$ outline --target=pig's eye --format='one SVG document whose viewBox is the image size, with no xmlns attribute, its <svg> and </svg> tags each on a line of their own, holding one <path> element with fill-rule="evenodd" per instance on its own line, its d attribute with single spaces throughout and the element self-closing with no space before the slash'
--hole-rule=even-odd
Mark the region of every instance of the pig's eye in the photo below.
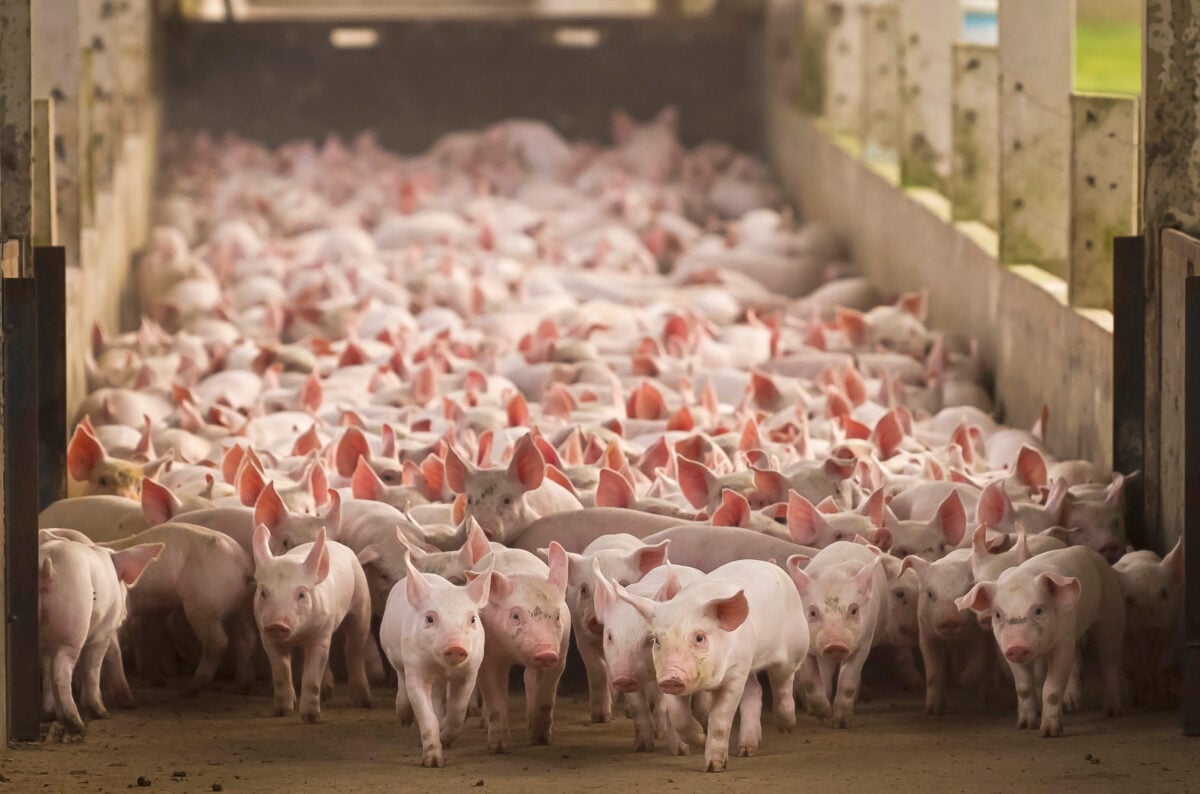
<svg viewBox="0 0 1200 794">
<path fill-rule="evenodd" d="M 1045 612 L 1044 608 L 1041 606 L 1035 606 L 1032 611 L 1033 616 L 1036 618 L 1040 618 L 1044 616 Z"/>
<path fill-rule="evenodd" d="M 512 496 L 504 496 L 502 501 L 504 506 L 510 506 L 512 503 Z"/>
<path fill-rule="evenodd" d="M 433 625 L 435 622 L 434 616 L 431 614 L 427 614 L 425 617 L 425 621 L 426 625 Z"/>
<path fill-rule="evenodd" d="M 618 584 L 623 587 L 628 587 L 630 583 L 628 580 L 624 579 L 618 581 Z"/>
<path fill-rule="evenodd" d="M 388 471 L 381 475 L 381 480 L 388 484 L 394 484 L 396 480 L 397 474 L 392 471 Z"/>
<path fill-rule="evenodd" d="M 476 625 L 477 621 L 477 619 L 476 615 L 472 615 L 470 619 L 471 626 L 472 625 Z"/>
<path fill-rule="evenodd" d="M 1163 587 L 1160 591 L 1159 595 L 1160 599 L 1165 600 L 1169 599 L 1169 594 L 1167 589 Z"/>
<path fill-rule="evenodd" d="M 299 590 L 296 595 L 297 600 L 302 602 L 306 600 L 307 596 L 305 590 Z"/>
<path fill-rule="evenodd" d="M 847 611 L 848 616 L 852 618 L 859 616 L 859 608 L 857 604 L 851 604 Z"/>
<path fill-rule="evenodd" d="M 258 593 L 259 598 L 264 599 L 268 597 L 268 590 L 264 587 L 260 587 Z"/>
<path fill-rule="evenodd" d="M 935 599 L 935 595 L 931 589 L 926 591 L 926 595 L 928 599 L 933 600 Z"/>
<path fill-rule="evenodd" d="M 98 478 L 97 483 L 100 487 L 109 487 L 111 483 L 110 479 L 106 476 L 102 476 Z"/>
<path fill-rule="evenodd" d="M 703 645 L 706 641 L 706 636 L 704 632 L 696 632 L 693 637 L 694 644 L 699 645 Z"/>
<path fill-rule="evenodd" d="M 809 608 L 808 613 L 808 618 L 810 621 L 814 621 L 818 620 L 820 616 L 817 608 L 814 606 Z"/>
<path fill-rule="evenodd" d="M 905 601 L 905 594 L 903 590 L 898 590 L 893 593 L 897 600 L 901 601 Z"/>
<path fill-rule="evenodd" d="M 291 544 L 289 540 L 285 538 L 281 543 L 282 550 L 285 551 L 289 550 L 291 548 Z"/>
<path fill-rule="evenodd" d="M 605 640 L 606 642 L 611 643 L 614 641 L 613 638 L 611 631 L 607 632 L 606 631 Z"/>
<path fill-rule="evenodd" d="M 893 555 L 897 557 L 902 559 L 907 556 L 908 556 L 912 553 L 907 548 L 901 547 L 901 548 L 893 550 Z"/>
<path fill-rule="evenodd" d="M 587 584 L 582 584 L 579 589 L 580 595 L 585 597 L 588 595 L 589 589 Z"/>
<path fill-rule="evenodd" d="M 510 619 L 516 622 L 520 622 L 521 618 L 520 612 L 517 610 L 513 610 L 510 614 Z"/>
<path fill-rule="evenodd" d="M 835 541 L 841 541 L 845 539 L 845 533 L 841 532 L 837 532 L 834 536 Z"/>
</svg>

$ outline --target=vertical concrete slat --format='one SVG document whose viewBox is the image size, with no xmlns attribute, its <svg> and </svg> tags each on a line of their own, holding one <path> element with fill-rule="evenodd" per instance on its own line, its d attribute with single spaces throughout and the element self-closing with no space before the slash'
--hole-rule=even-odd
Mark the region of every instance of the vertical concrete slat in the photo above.
<svg viewBox="0 0 1200 794">
<path fill-rule="evenodd" d="M 54 147 L 55 134 L 54 115 L 54 99 L 34 99 L 32 161 L 33 159 L 32 242 L 34 246 L 57 245 L 57 195 Z"/>
<path fill-rule="evenodd" d="M 1168 229 L 1161 234 L 1160 265 L 1164 288 L 1162 294 L 1162 331 L 1160 352 L 1162 361 L 1161 392 L 1161 410 L 1162 434 L 1156 446 L 1161 466 L 1160 483 L 1163 496 L 1158 522 L 1153 527 L 1147 526 L 1147 540 L 1152 548 L 1169 549 L 1183 530 L 1185 515 L 1185 426 L 1183 408 L 1187 371 L 1184 341 L 1186 307 L 1183 288 L 1186 278 L 1200 274 L 1200 241 L 1179 231 Z"/>
<path fill-rule="evenodd" d="M 869 161 L 895 162 L 899 143 L 900 111 L 899 49 L 898 44 L 899 22 L 898 4 L 893 2 L 865 5 L 861 7 L 862 56 L 861 123 L 863 151 Z"/>
<path fill-rule="evenodd" d="M 1074 307 L 1112 310 L 1113 301 L 1113 238 L 1134 234 L 1138 220 L 1138 169 L 1139 157 L 1138 100 L 1134 97 L 1084 95 L 1073 95 L 1071 99 L 1073 126 L 1071 145 L 1069 302 Z"/>
<path fill-rule="evenodd" d="M 24 248 L 22 262 L 30 260 L 28 245 L 30 226 L 32 181 L 31 167 L 31 120 L 32 116 L 31 55 L 31 0 L 0 0 L 0 173 L 0 239 L 20 239 Z"/>
<path fill-rule="evenodd" d="M 899 6 L 899 23 L 901 99 L 900 166 L 902 184 L 942 189 L 950 174 L 951 117 L 952 47 L 961 24 L 962 12 L 959 0 L 922 0 L 922 2 L 902 2 Z"/>
<path fill-rule="evenodd" d="M 862 79 L 861 75 L 862 17 L 860 10 L 861 0 L 844 0 L 826 4 L 829 22 L 829 34 L 826 41 L 824 115 L 832 132 L 852 134 L 857 137 L 861 134 L 861 101 Z"/>
<path fill-rule="evenodd" d="M 826 67 L 826 54 L 829 45 L 831 12 L 826 3 L 809 1 L 801 2 L 801 31 L 799 72 L 797 76 L 798 104 L 800 110 L 809 115 L 820 115 L 824 112 L 828 77 Z"/>
<path fill-rule="evenodd" d="M 1194 166 L 1195 153 L 1200 146 L 1200 38 L 1192 33 L 1200 27 L 1200 8 L 1188 0 L 1145 0 L 1142 102 L 1143 167 L 1142 208 L 1146 247 L 1145 288 L 1146 300 L 1145 486 L 1143 510 L 1149 538 L 1156 540 L 1159 551 L 1165 551 L 1173 531 L 1178 531 L 1183 501 L 1182 485 L 1159 451 L 1175 436 L 1184 433 L 1177 414 L 1166 416 L 1168 407 L 1178 407 L 1166 393 L 1170 371 L 1181 366 L 1180 359 L 1167 357 L 1167 328 L 1181 328 L 1180 308 L 1167 305 L 1182 289 L 1179 273 L 1167 278 L 1164 230 L 1173 228 L 1200 237 L 1200 172 Z"/>
<path fill-rule="evenodd" d="M 1069 148 L 1071 125 L 1069 98 L 1073 89 L 1075 0 L 1003 0 L 998 7 L 999 36 L 1000 130 L 1000 259 L 1003 264 L 1032 264 L 1064 277 L 1068 251 L 1068 222 Z"/>
<path fill-rule="evenodd" d="M 994 229 L 998 226 L 999 179 L 998 58 L 997 47 L 990 45 L 956 43 L 953 48 L 952 152 L 949 194 L 951 200 L 953 220 L 978 220 Z"/>
</svg>

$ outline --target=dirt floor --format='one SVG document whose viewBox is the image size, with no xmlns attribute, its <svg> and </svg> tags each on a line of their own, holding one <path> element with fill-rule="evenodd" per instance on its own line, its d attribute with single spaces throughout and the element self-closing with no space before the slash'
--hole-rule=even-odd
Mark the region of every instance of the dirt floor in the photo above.
<svg viewBox="0 0 1200 794">
<path fill-rule="evenodd" d="M 952 715 L 923 717 L 919 695 L 889 697 L 861 705 L 856 725 L 845 731 L 831 730 L 804 716 L 793 735 L 781 735 L 768 728 L 758 757 L 731 759 L 728 773 L 703 774 L 702 752 L 686 757 L 632 753 L 632 722 L 622 717 L 607 725 L 590 725 L 584 695 L 560 697 L 552 747 L 527 745 L 519 705 L 514 699 L 514 746 L 509 755 L 489 756 L 477 720 L 471 720 L 459 742 L 447 752 L 447 768 L 423 770 L 416 727 L 402 728 L 391 710 L 391 691 L 376 687 L 376 708 L 370 712 L 349 708 L 344 685 L 324 711 L 324 722 L 315 726 L 273 716 L 264 683 L 263 695 L 239 696 L 217 691 L 186 701 L 169 689 L 138 689 L 140 707 L 91 724 L 84 743 L 31 745 L 10 750 L 0 763 L 0 792 L 153 790 L 177 792 L 412 791 L 530 791 L 535 784 L 540 791 L 762 791 L 764 786 L 813 791 L 1178 791 L 1200 790 L 1200 740 L 1181 737 L 1174 712 L 1140 713 L 1114 720 L 1101 720 L 1094 711 L 1067 716 L 1064 737 L 1046 741 L 1027 731 L 1016 731 L 1013 707 L 978 708 L 951 701 Z"/>
</svg>

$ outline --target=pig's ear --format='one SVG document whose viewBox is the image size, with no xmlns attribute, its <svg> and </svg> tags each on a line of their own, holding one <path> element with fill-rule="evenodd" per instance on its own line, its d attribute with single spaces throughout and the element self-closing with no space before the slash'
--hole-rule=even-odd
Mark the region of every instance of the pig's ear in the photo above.
<svg viewBox="0 0 1200 794">
<path fill-rule="evenodd" d="M 311 413 L 316 413 L 320 408 L 323 398 L 323 390 L 318 375 L 314 372 L 305 382 L 300 392 L 300 406 Z"/>
<path fill-rule="evenodd" d="M 957 491 L 952 491 L 939 507 L 936 519 L 947 545 L 957 547 L 962 541 L 966 532 L 966 518 L 965 511 Z"/>
<path fill-rule="evenodd" d="M 428 552 L 418 546 L 403 532 L 401 526 L 396 526 L 396 539 L 413 559 L 418 559 L 425 556 Z"/>
<path fill-rule="evenodd" d="M 593 593 L 593 602 L 596 618 L 600 623 L 604 623 L 606 613 L 615 604 L 616 598 L 614 587 L 600 570 L 598 561 L 593 558 L 592 567 L 595 583 Z"/>
<path fill-rule="evenodd" d="M 827 475 L 837 480 L 845 480 L 853 476 L 856 467 L 857 461 L 852 455 L 846 457 L 836 454 L 839 450 L 835 450 L 835 454 L 831 454 L 824 464 L 823 469 Z M 840 451 L 844 452 L 847 450 L 843 449 Z"/>
<path fill-rule="evenodd" d="M 900 569 L 900 576 L 903 576 L 906 571 L 910 570 L 914 571 L 919 579 L 922 579 L 929 569 L 931 563 L 923 558 L 915 555 L 908 555 L 903 560 Z"/>
<path fill-rule="evenodd" d="M 459 493 L 455 498 L 452 507 L 452 520 L 455 525 L 462 523 L 466 515 L 467 497 L 465 493 Z"/>
<path fill-rule="evenodd" d="M 182 503 L 169 489 L 152 479 L 148 478 L 142 481 L 141 498 L 141 506 L 143 515 L 150 526 L 166 523 L 182 510 Z"/>
<path fill-rule="evenodd" d="M 821 529 L 827 526 L 827 522 L 820 512 L 806 499 L 795 491 L 790 491 L 787 509 L 787 528 L 794 542 L 801 545 L 811 546 L 815 544 L 818 539 Z"/>
<path fill-rule="evenodd" d="M 531 491 L 540 487 L 546 475 L 546 463 L 531 436 L 527 434 L 518 442 L 512 459 L 507 469 L 507 473 L 510 480 L 521 485 L 524 490 Z"/>
<path fill-rule="evenodd" d="M 416 609 L 420 609 L 427 601 L 431 594 L 431 588 L 423 573 L 414 567 L 410 556 L 406 553 L 404 557 L 405 567 L 407 571 L 405 593 L 409 604 Z"/>
<path fill-rule="evenodd" d="M 328 509 L 323 517 L 323 521 L 325 528 L 333 538 L 337 538 L 341 528 L 342 506 L 340 493 L 335 490 L 328 490 L 329 505 Z"/>
<path fill-rule="evenodd" d="M 731 597 L 710 600 L 705 606 L 704 613 L 715 618 L 719 627 L 725 631 L 734 631 L 742 625 L 749 616 L 749 604 L 744 591 L 740 589 Z"/>
<path fill-rule="evenodd" d="M 917 292 L 905 293 L 898 300 L 896 306 L 924 323 L 927 312 L 927 293 L 923 292 Z"/>
<path fill-rule="evenodd" d="M 887 507 L 884 497 L 884 489 L 880 487 L 874 490 L 869 497 L 858 510 L 859 513 L 870 518 L 873 525 L 877 527 L 884 527 L 885 517 L 884 512 Z"/>
<path fill-rule="evenodd" d="M 86 481 L 90 479 L 93 468 L 106 458 L 105 450 L 99 441 L 82 427 L 77 426 L 68 447 L 67 459 L 68 471 L 72 479 L 79 481 Z"/>
<path fill-rule="evenodd" d="M 254 509 L 254 520 L 256 525 L 264 525 L 273 533 L 281 527 L 288 517 L 287 509 L 280 498 L 272 481 L 263 490 L 256 501 Z"/>
<path fill-rule="evenodd" d="M 269 548 L 269 544 L 271 533 L 267 526 L 256 522 L 256 526 L 253 535 L 252 550 L 256 568 L 273 558 L 273 554 Z"/>
<path fill-rule="evenodd" d="M 665 602 L 674 598 L 682 588 L 682 584 L 674 570 L 670 570 L 659 589 L 653 597 L 653 600 L 660 602 Z"/>
<path fill-rule="evenodd" d="M 966 594 L 955 601 L 955 605 L 961 610 L 969 609 L 978 613 L 986 611 L 992 607 L 995 591 L 995 584 L 990 582 L 982 582 L 977 584 Z"/>
<path fill-rule="evenodd" d="M 111 552 L 111 557 L 119 579 L 128 586 L 135 585 L 147 566 L 156 558 L 165 547 L 164 543 L 148 543 L 132 546 L 121 551 Z"/>
<path fill-rule="evenodd" d="M 385 491 L 386 487 L 375 471 L 367 464 L 366 459 L 360 456 L 351 478 L 351 488 L 353 496 L 358 499 L 378 501 Z"/>
<path fill-rule="evenodd" d="M 643 619 L 648 623 L 653 621 L 658 605 L 654 600 L 631 594 L 626 589 L 617 583 L 614 587 L 617 597 L 632 606 Z"/>
<path fill-rule="evenodd" d="M 175 451 L 171 450 L 166 454 L 154 460 L 149 461 L 142 466 L 143 477 L 152 477 L 156 475 L 160 469 L 167 466 L 175 460 Z"/>
<path fill-rule="evenodd" d="M 867 329 L 867 323 L 866 316 L 862 313 L 851 309 L 838 307 L 836 311 L 835 320 L 837 324 L 846 335 L 852 345 L 858 347 L 864 345 Z"/>
<path fill-rule="evenodd" d="M 613 111 L 611 119 L 611 132 L 614 143 L 619 146 L 625 144 L 632 136 L 636 130 L 637 126 L 636 120 L 624 110 L 618 109 Z"/>
<path fill-rule="evenodd" d="M 382 555 L 380 544 L 369 544 L 358 552 L 356 556 L 360 564 L 365 567 L 381 559 Z"/>
<path fill-rule="evenodd" d="M 446 451 L 444 467 L 445 471 L 446 483 L 454 493 L 461 494 L 465 492 L 466 482 L 475 472 L 475 467 L 461 458 L 455 449 L 451 445 Z"/>
<path fill-rule="evenodd" d="M 854 578 L 855 584 L 860 594 L 868 594 L 873 586 L 874 582 L 874 576 L 877 568 L 882 565 L 882 557 L 877 557 L 871 562 L 867 563 L 862 566 Z"/>
<path fill-rule="evenodd" d="M 1123 496 L 1126 483 L 1129 478 L 1119 473 L 1114 473 L 1112 482 L 1106 492 L 1105 503 L 1113 507 L 1120 507 L 1123 503 Z"/>
<path fill-rule="evenodd" d="M 1053 526 L 1044 530 L 1039 534 L 1057 539 L 1065 544 L 1070 545 L 1070 540 L 1074 533 L 1078 531 L 1077 527 L 1068 528 L 1060 526 Z"/>
<path fill-rule="evenodd" d="M 1015 557 L 1019 564 L 1029 560 L 1032 556 L 1028 544 L 1027 533 L 1023 525 L 1018 522 L 1016 530 L 1017 537 L 1013 549 L 1015 553 Z"/>
<path fill-rule="evenodd" d="M 1183 581 L 1184 575 L 1184 563 L 1185 559 L 1184 548 L 1184 541 L 1181 536 L 1171 551 L 1165 556 L 1159 566 L 1165 571 L 1177 582 Z"/>
<path fill-rule="evenodd" d="M 239 444 L 234 444 L 228 448 L 222 456 L 221 465 L 221 469 L 223 477 L 225 483 L 232 485 L 237 482 L 237 477 L 241 464 L 245 457 L 245 448 Z"/>
<path fill-rule="evenodd" d="M 346 429 L 336 447 L 336 463 L 338 474 L 343 477 L 351 477 L 355 470 L 357 462 L 360 457 L 370 457 L 369 444 L 364 434 L 359 428 L 352 426 Z"/>
<path fill-rule="evenodd" d="M 716 482 L 715 478 L 706 466 L 689 458 L 680 456 L 677 460 L 678 481 L 683 494 L 690 504 L 697 509 L 702 509 L 707 506 L 710 494 Z"/>
<path fill-rule="evenodd" d="M 323 582 L 328 575 L 330 568 L 329 552 L 326 544 L 327 534 L 323 528 L 318 534 L 303 564 L 305 571 L 315 578 L 317 584 Z"/>
<path fill-rule="evenodd" d="M 1012 509 L 1011 501 L 1004 489 L 1002 482 L 997 480 L 987 485 L 981 493 L 977 509 L 977 522 L 988 527 L 998 527 Z"/>
<path fill-rule="evenodd" d="M 481 608 L 487 605 L 490 595 L 493 578 L 492 574 L 494 570 L 494 560 L 478 577 L 467 583 L 465 589 L 467 595 L 476 606 Z"/>
<path fill-rule="evenodd" d="M 512 592 L 513 588 L 512 580 L 498 571 L 493 571 L 490 577 L 491 581 L 489 593 L 489 602 L 498 604 Z"/>
<path fill-rule="evenodd" d="M 787 572 L 792 579 L 800 595 L 803 597 L 807 596 L 812 582 L 811 578 L 803 569 L 810 561 L 809 556 L 797 554 L 788 557 L 785 565 Z"/>
<path fill-rule="evenodd" d="M 753 473 L 755 488 L 765 496 L 768 503 L 775 503 L 785 501 L 789 485 L 787 479 L 778 471 L 755 468 Z"/>
<path fill-rule="evenodd" d="M 678 132 L 680 123 L 680 113 L 678 107 L 674 105 L 667 105 L 660 111 L 656 117 L 656 122 L 661 125 L 676 133 Z"/>
<path fill-rule="evenodd" d="M 599 478 L 596 492 L 595 503 L 597 507 L 617 507 L 628 508 L 633 504 L 636 498 L 633 488 L 625 478 L 617 472 L 606 467 L 600 470 Z"/>
<path fill-rule="evenodd" d="M 878 527 L 875 532 L 871 540 L 871 544 L 881 550 L 886 551 L 890 550 L 895 540 L 892 530 L 886 527 Z"/>
<path fill-rule="evenodd" d="M 666 563 L 669 540 L 664 540 L 657 544 L 643 547 L 633 553 L 633 562 L 643 577 L 652 570 Z"/>
<path fill-rule="evenodd" d="M 549 570 L 548 580 L 552 586 L 565 593 L 568 581 L 569 565 L 566 550 L 556 541 L 550 541 L 547 559 Z"/>
<path fill-rule="evenodd" d="M 1016 472 L 1023 483 L 1035 488 L 1039 488 L 1048 485 L 1048 474 L 1046 461 L 1040 452 L 1027 445 L 1022 445 L 1017 458 Z"/>
<path fill-rule="evenodd" d="M 1037 576 L 1036 583 L 1039 589 L 1044 589 L 1054 600 L 1059 609 L 1069 609 L 1075 605 L 1079 599 L 1081 592 L 1081 585 L 1078 579 L 1074 577 L 1066 577 L 1056 573 L 1047 571 Z"/>
<path fill-rule="evenodd" d="M 971 559 L 973 572 L 977 569 L 978 565 L 985 561 L 991 552 L 988 545 L 987 536 L 988 529 L 986 525 L 980 524 L 975 530 L 972 536 L 972 554 Z"/>
<path fill-rule="evenodd" d="M 267 484 L 261 472 L 252 463 L 248 457 L 244 457 L 239 467 L 239 471 L 235 478 L 239 499 L 243 505 L 248 506 L 255 505 Z"/>
<path fill-rule="evenodd" d="M 470 568 L 490 552 L 491 548 L 486 536 L 477 521 L 472 517 L 466 520 L 466 536 L 461 551 L 466 568 Z"/>
</svg>

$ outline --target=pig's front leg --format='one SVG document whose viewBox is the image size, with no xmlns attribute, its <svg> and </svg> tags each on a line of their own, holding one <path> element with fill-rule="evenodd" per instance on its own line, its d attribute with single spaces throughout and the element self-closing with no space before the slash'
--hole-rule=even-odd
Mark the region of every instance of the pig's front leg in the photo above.
<svg viewBox="0 0 1200 794">
<path fill-rule="evenodd" d="M 431 700 L 433 682 L 418 671 L 412 671 L 406 678 L 405 684 L 420 732 L 422 748 L 422 767 L 443 767 L 444 763 L 439 722 Z"/>
<path fill-rule="evenodd" d="M 690 699 L 682 696 L 670 695 L 663 693 L 661 697 L 661 701 L 667 712 L 677 743 L 669 747 L 673 755 L 688 755 L 692 744 L 700 745 L 705 742 L 704 732 L 692 714 Z"/>
<path fill-rule="evenodd" d="M 626 694 L 626 703 L 634 709 L 635 739 L 635 752 L 652 752 L 655 748 L 655 727 L 650 698 L 641 692 Z M 642 685 L 644 689 L 648 685 Z"/>
<path fill-rule="evenodd" d="M 612 701 L 607 669 L 603 659 L 603 649 L 584 628 L 576 629 L 577 646 L 587 674 L 591 719 L 593 723 L 607 723 L 611 717 Z"/>
<path fill-rule="evenodd" d="M 369 653 L 378 662 L 380 658 L 370 634 L 370 619 L 369 602 L 363 600 L 360 607 L 349 615 L 343 625 L 344 635 L 344 652 L 349 683 L 350 697 L 352 705 L 370 709 L 372 705 L 366 662 Z"/>
<path fill-rule="evenodd" d="M 414 709 L 408 695 L 406 671 L 401 665 L 396 668 L 398 688 L 395 703 L 395 712 L 400 721 L 402 726 L 406 727 L 412 724 L 414 719 Z"/>
<path fill-rule="evenodd" d="M 232 640 L 235 663 L 236 686 L 239 693 L 249 693 L 255 684 L 255 657 L 258 643 L 253 621 L 246 616 L 238 619 L 233 629 Z"/>
<path fill-rule="evenodd" d="M 729 741 L 733 720 L 746 685 L 746 677 L 731 672 L 726 684 L 713 691 L 714 698 L 708 717 L 708 733 L 705 748 L 705 772 L 718 772 L 725 771 L 727 767 Z"/>
<path fill-rule="evenodd" d="M 1062 735 L 1062 726 L 1061 722 L 1064 695 L 1075 664 L 1077 655 L 1076 644 L 1072 638 L 1066 638 L 1054 649 L 1048 664 L 1042 695 L 1042 715 L 1040 731 L 1042 737 L 1056 737 Z"/>
<path fill-rule="evenodd" d="M 1032 665 L 1026 665 L 1009 662 L 1009 668 L 1012 674 L 1017 701 L 1018 711 L 1018 729 L 1025 729 L 1032 728 L 1037 723 L 1038 711 L 1037 707 L 1036 678 Z"/>
<path fill-rule="evenodd" d="M 809 653 L 805 658 L 797 675 L 801 689 L 804 693 L 806 700 L 807 713 L 822 720 L 827 719 L 830 713 L 829 697 L 822 682 L 821 670 L 816 657 Z"/>
<path fill-rule="evenodd" d="M 1068 712 L 1077 711 L 1082 705 L 1082 689 L 1079 657 L 1077 652 L 1075 662 L 1071 668 L 1063 694 L 1063 711 Z"/>
<path fill-rule="evenodd" d="M 564 647 L 559 655 L 560 663 L 547 669 L 533 671 L 531 688 L 530 670 L 526 669 L 527 709 L 527 719 L 532 743 L 547 745 L 551 742 L 554 709 L 558 684 L 565 668 L 566 649 Z"/>
<path fill-rule="evenodd" d="M 292 678 L 292 668 L 291 647 L 282 647 L 264 637 L 262 643 L 271 668 L 274 697 L 274 716 L 289 716 L 295 708 L 295 696 Z"/>
<path fill-rule="evenodd" d="M 219 615 L 205 614 L 199 609 L 187 610 L 185 604 L 185 614 L 192 629 L 200 641 L 201 649 L 201 657 L 186 690 L 188 695 L 194 695 L 211 685 L 227 649 L 229 644 L 229 638 Z"/>
<path fill-rule="evenodd" d="M 307 723 L 317 723 L 320 719 L 322 682 L 327 673 L 330 637 L 327 636 L 312 640 L 304 649 L 303 661 L 304 665 L 299 706 L 301 718 Z"/>
<path fill-rule="evenodd" d="M 751 673 L 746 680 L 744 690 L 738 708 L 739 722 L 738 753 L 739 757 L 748 757 L 756 754 L 761 740 L 762 731 L 761 726 L 762 688 L 755 673 Z"/>
<path fill-rule="evenodd" d="M 460 733 L 465 720 L 470 699 L 475 688 L 477 675 L 475 673 L 459 678 L 450 678 L 445 687 L 445 699 L 444 714 L 441 725 L 441 742 L 446 747 L 451 746 Z"/>
<path fill-rule="evenodd" d="M 922 637 L 920 641 L 921 650 L 925 663 L 925 680 L 926 686 L 925 711 L 926 715 L 939 715 L 944 713 L 945 709 L 948 657 L 946 645 L 938 640 Z"/>
<path fill-rule="evenodd" d="M 478 686 L 482 696 L 482 712 L 487 731 L 489 751 L 494 754 L 505 752 L 509 741 L 508 712 L 508 674 L 510 666 L 506 663 L 489 660 L 485 652 L 485 657 L 481 665 L 478 678 Z"/>
<path fill-rule="evenodd" d="M 865 644 L 861 646 L 843 662 L 837 675 L 837 691 L 829 724 L 836 728 L 848 728 L 852 720 L 854 708 L 861 684 L 861 671 L 870 650 Z"/>
<path fill-rule="evenodd" d="M 796 720 L 794 690 L 794 681 L 796 674 L 788 664 L 780 667 L 769 668 L 767 672 L 772 692 L 774 714 L 776 726 L 780 732 L 790 733 L 796 727 Z"/>
</svg>

